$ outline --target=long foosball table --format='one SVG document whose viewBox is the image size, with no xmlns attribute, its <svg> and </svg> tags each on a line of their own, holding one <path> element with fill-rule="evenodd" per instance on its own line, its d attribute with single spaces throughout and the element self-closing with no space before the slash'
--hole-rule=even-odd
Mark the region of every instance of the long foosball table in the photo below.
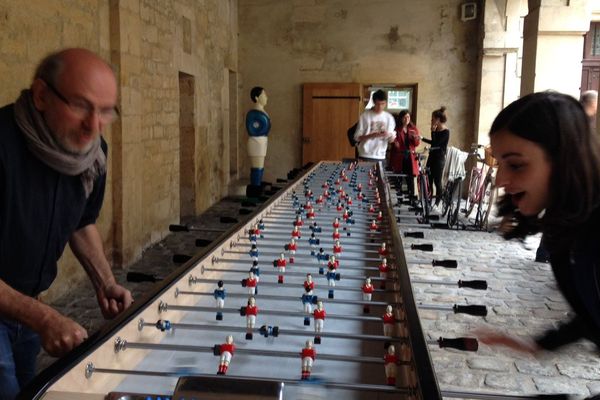
<svg viewBox="0 0 600 400">
<path fill-rule="evenodd" d="M 477 350 L 477 340 L 466 338 L 426 339 L 419 321 L 418 308 L 483 315 L 481 306 L 460 306 L 448 307 L 414 303 L 404 246 L 396 225 L 394 202 L 380 165 L 373 163 L 344 163 L 322 162 L 313 166 L 270 199 L 246 222 L 237 225 L 159 284 L 154 292 L 67 356 L 43 372 L 20 396 L 24 399 L 109 399 L 113 400 L 254 399 L 439 399 L 443 396 L 438 387 L 427 346 L 449 347 L 469 351 Z"/>
</svg>

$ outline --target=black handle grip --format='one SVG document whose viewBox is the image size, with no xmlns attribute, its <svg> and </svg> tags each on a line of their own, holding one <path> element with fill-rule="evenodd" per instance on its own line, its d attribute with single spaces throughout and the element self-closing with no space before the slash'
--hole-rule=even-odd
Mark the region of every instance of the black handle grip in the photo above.
<svg viewBox="0 0 600 400">
<path fill-rule="evenodd" d="M 203 239 L 196 239 L 195 244 L 196 247 L 205 247 L 209 245 L 209 244 L 213 242 L 211 240 Z"/>
<path fill-rule="evenodd" d="M 423 232 L 417 231 L 419 232 L 405 232 L 404 235 L 405 237 L 420 238 L 424 238 L 424 232 Z"/>
<path fill-rule="evenodd" d="M 458 264 L 456 260 L 433 260 L 432 262 L 432 266 L 436 267 L 453 268 L 457 268 Z"/>
<path fill-rule="evenodd" d="M 440 337 L 438 340 L 438 344 L 440 348 L 452 348 L 457 349 L 463 351 L 470 351 L 474 352 L 478 350 L 478 343 L 477 339 L 473 338 L 468 338 L 464 337 L 451 339 Z"/>
<path fill-rule="evenodd" d="M 128 272 L 127 275 L 127 281 L 130 282 L 156 282 L 160 280 L 153 275 L 137 272 Z"/>
<path fill-rule="evenodd" d="M 488 288 L 487 281 L 483 280 L 473 280 L 467 281 L 459 280 L 458 283 L 459 288 L 469 288 L 479 290 L 485 290 Z"/>
<path fill-rule="evenodd" d="M 453 309 L 454 313 L 462 313 L 471 315 L 476 316 L 487 316 L 487 307 L 482 305 L 458 305 L 454 304 Z"/>
<path fill-rule="evenodd" d="M 169 226 L 169 231 L 174 232 L 189 232 L 189 228 L 187 226 L 183 225 L 176 224 L 172 224 L 170 225 Z"/>
<path fill-rule="evenodd" d="M 419 250 L 428 252 L 432 252 L 433 250 L 433 245 L 431 244 L 412 244 L 411 247 L 412 250 Z"/>
<path fill-rule="evenodd" d="M 184 263 L 188 261 L 192 258 L 192 256 L 181 254 L 174 254 L 172 259 L 174 263 Z"/>
</svg>

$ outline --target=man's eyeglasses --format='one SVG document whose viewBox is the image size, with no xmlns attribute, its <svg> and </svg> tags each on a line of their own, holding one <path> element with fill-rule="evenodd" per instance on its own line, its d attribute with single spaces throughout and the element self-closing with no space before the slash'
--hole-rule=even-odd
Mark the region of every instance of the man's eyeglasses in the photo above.
<svg viewBox="0 0 600 400">
<path fill-rule="evenodd" d="M 95 106 L 83 99 L 70 101 L 63 95 L 51 84 L 45 81 L 44 82 L 46 85 L 53 93 L 57 97 L 68 106 L 71 111 L 77 116 L 82 119 L 86 118 L 93 113 L 98 113 L 100 121 L 105 124 L 113 122 L 119 115 L 119 112 L 116 106 L 114 107 L 101 108 L 97 110 Z"/>
</svg>

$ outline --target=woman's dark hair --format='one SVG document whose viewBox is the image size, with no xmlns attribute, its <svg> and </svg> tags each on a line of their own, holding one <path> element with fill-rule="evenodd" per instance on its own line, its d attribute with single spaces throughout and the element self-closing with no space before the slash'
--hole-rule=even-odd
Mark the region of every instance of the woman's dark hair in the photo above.
<svg viewBox="0 0 600 400">
<path fill-rule="evenodd" d="M 251 100 L 255 103 L 257 102 L 257 98 L 260 96 L 264 89 L 264 88 L 257 86 L 255 87 L 253 87 L 250 92 L 250 96 Z"/>
<path fill-rule="evenodd" d="M 438 109 L 433 111 L 432 113 L 432 117 L 440 120 L 441 123 L 445 123 L 447 122 L 446 107 L 444 106 L 442 106 Z"/>
<path fill-rule="evenodd" d="M 551 169 L 548 205 L 542 218 L 525 217 L 518 213 L 511 201 L 511 197 L 508 193 L 500 200 L 499 215 L 512 218 L 513 229 L 505 234 L 505 238 L 520 237 L 542 230 L 550 246 L 560 244 L 569 232 L 573 232 L 590 217 L 592 213 L 600 204 L 600 143 L 591 129 L 588 118 L 579 102 L 570 96 L 550 91 L 528 94 L 513 102 L 498 114 L 490 128 L 490 137 L 501 131 L 506 131 L 537 144 L 543 148 L 551 164 Z"/>
<path fill-rule="evenodd" d="M 410 115 L 410 111 L 407 109 L 402 109 L 398 114 L 397 119 L 398 117 L 397 126 L 401 127 L 402 125 L 402 121 L 405 115 Z M 414 125 L 411 120 L 411 122 L 409 122 L 408 126 L 412 126 Z"/>
</svg>

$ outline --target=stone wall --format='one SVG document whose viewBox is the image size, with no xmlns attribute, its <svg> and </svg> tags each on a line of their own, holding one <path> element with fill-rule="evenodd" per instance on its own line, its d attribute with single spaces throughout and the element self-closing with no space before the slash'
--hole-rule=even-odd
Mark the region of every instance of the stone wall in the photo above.
<svg viewBox="0 0 600 400">
<path fill-rule="evenodd" d="M 460 20 L 460 0 L 435 0 L 427 1 L 393 0 L 364 1 L 358 0 L 302 0 L 281 2 L 272 0 L 245 0 L 239 4 L 240 51 L 240 69 L 243 80 L 240 93 L 242 113 L 252 106 L 247 95 L 252 86 L 263 86 L 269 93 L 269 102 L 267 106 L 272 122 L 265 172 L 267 180 L 282 176 L 288 169 L 301 165 L 301 85 L 306 82 L 418 83 L 418 127 L 428 138 L 431 111 L 445 104 L 448 108 L 448 125 L 451 131 L 451 144 L 462 147 L 468 146 L 474 138 L 474 105 L 477 77 L 478 36 L 480 19 L 464 22 Z"/>
<path fill-rule="evenodd" d="M 115 66 L 119 85 L 121 118 L 104 134 L 109 144 L 109 180 L 99 225 L 109 259 L 119 266 L 125 266 L 140 257 L 144 248 L 165 236 L 170 223 L 178 223 L 180 218 L 180 169 L 195 183 L 192 194 L 188 192 L 186 213 L 198 214 L 227 193 L 230 176 L 229 170 L 230 138 L 238 133 L 229 129 L 230 88 L 229 81 L 237 72 L 237 0 L 64 0 L 16 2 L 0 0 L 0 80 L 3 90 L 0 94 L 0 105 L 14 101 L 21 89 L 29 86 L 36 63 L 47 53 L 65 47 L 81 46 L 96 51 Z M 61 261 L 59 278 L 49 293 L 50 298 L 83 279 L 84 274 L 72 256 L 67 252 Z M 192 77 L 192 87 L 182 89 L 188 96 L 180 96 L 180 76 Z M 180 112 L 184 112 L 188 126 L 180 132 Z M 182 149 L 181 144 L 192 144 L 192 151 Z M 188 157 L 180 164 L 181 153 Z M 180 134 L 187 136 L 180 141 Z"/>
</svg>

